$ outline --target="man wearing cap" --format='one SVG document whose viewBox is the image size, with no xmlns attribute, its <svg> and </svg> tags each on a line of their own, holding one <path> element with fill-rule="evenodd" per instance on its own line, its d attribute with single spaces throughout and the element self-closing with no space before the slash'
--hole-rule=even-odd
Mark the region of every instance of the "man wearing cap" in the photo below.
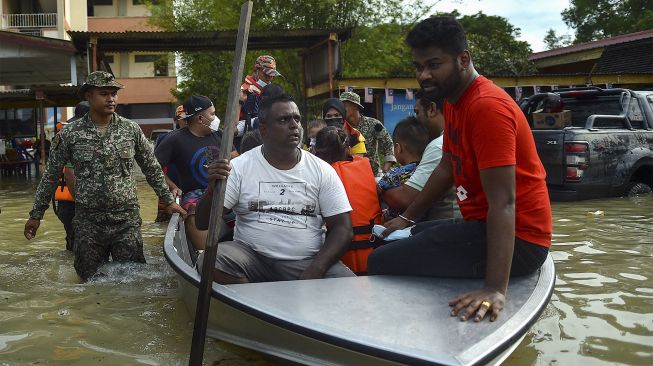
<svg viewBox="0 0 653 366">
<path fill-rule="evenodd" d="M 111 73 L 97 71 L 90 74 L 80 91 L 90 105 L 90 111 L 83 118 L 73 121 L 54 137 L 50 157 L 36 192 L 34 205 L 23 232 L 28 241 L 34 237 L 56 188 L 59 175 L 66 163 L 70 162 L 75 169 L 76 179 L 74 191 L 76 202 L 76 210 L 73 224 L 75 232 L 74 266 L 77 273 L 84 281 L 95 274 L 99 266 L 108 260 L 110 254 L 114 261 L 127 261 L 144 263 L 143 242 L 140 231 L 141 221 L 136 189 L 136 182 L 132 172 L 136 160 L 148 182 L 159 197 L 163 198 L 170 212 L 177 212 L 185 216 L 186 212 L 175 203 L 166 183 L 160 166 L 157 162 L 150 144 L 137 124 L 116 114 L 117 93 L 123 86 L 117 82 Z"/>
<path fill-rule="evenodd" d="M 346 111 L 346 119 L 353 127 L 360 131 L 365 139 L 365 144 L 367 152 L 365 156 L 370 160 L 374 174 L 377 175 L 380 167 L 379 160 L 379 153 L 383 156 L 383 165 L 382 170 L 384 172 L 391 168 L 396 161 L 394 154 L 393 142 L 387 131 L 381 122 L 373 118 L 362 115 L 360 111 L 364 108 L 360 102 L 360 96 L 353 92 L 345 92 L 340 95 L 340 100 L 344 103 Z"/>
<path fill-rule="evenodd" d="M 257 117 L 262 93 L 265 86 L 271 83 L 274 77 L 282 75 L 277 70 L 276 60 L 271 55 L 262 55 L 256 58 L 252 74 L 245 77 L 244 83 L 241 86 L 240 102 L 242 106 L 239 125 L 243 123 L 243 128 L 238 128 L 239 133 L 236 137 L 234 144 L 239 148 L 240 139 L 248 130 L 253 129 L 252 120 Z"/>
<path fill-rule="evenodd" d="M 199 251 L 204 249 L 207 235 L 207 230 L 197 230 L 194 222 L 195 218 L 195 207 L 198 200 L 204 193 L 207 187 L 207 172 L 206 167 L 209 163 L 207 156 L 219 157 L 222 133 L 219 129 L 220 120 L 215 114 L 215 108 L 211 100 L 205 96 L 192 95 L 183 104 L 184 113 L 180 117 L 187 122 L 187 127 L 173 131 L 158 145 L 155 151 L 155 156 L 162 166 L 173 165 L 177 169 L 179 181 L 177 186 L 166 174 L 166 180 L 172 193 L 182 196 L 181 205 L 189 214 L 185 222 L 187 237 Z"/>
</svg>

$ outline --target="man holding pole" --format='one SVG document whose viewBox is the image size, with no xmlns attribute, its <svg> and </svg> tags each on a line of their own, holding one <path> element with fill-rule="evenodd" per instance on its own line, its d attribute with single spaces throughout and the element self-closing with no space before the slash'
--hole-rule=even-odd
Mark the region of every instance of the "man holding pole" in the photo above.
<svg viewBox="0 0 653 366">
<path fill-rule="evenodd" d="M 214 279 L 222 284 L 353 276 L 352 272 L 338 260 L 347 249 L 353 235 L 349 213 L 351 209 L 344 188 L 335 171 L 326 163 L 298 147 L 300 117 L 298 107 L 288 95 L 264 98 L 260 105 L 259 120 L 263 145 L 247 152 L 232 161 L 231 169 L 226 159 L 215 162 L 208 169 L 210 182 L 228 177 L 224 205 L 224 209 L 234 209 L 237 223 L 233 241 L 220 243 L 215 266 Z M 211 200 L 211 192 L 198 203 L 195 222 L 199 229 L 206 229 L 208 225 Z M 325 222 L 329 233 L 326 237 L 323 228 Z"/>
</svg>

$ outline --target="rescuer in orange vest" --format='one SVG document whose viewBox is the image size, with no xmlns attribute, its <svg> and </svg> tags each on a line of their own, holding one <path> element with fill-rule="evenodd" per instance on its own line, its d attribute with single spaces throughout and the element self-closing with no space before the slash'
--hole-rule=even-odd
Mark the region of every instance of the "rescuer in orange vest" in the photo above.
<svg viewBox="0 0 653 366">
<path fill-rule="evenodd" d="M 358 275 L 367 273 L 367 258 L 377 244 L 372 233 L 373 224 L 383 224 L 382 213 L 377 193 L 375 177 L 372 171 L 370 162 L 367 158 L 357 155 L 352 156 L 345 131 L 334 126 L 329 126 L 320 130 L 317 134 L 314 148 L 316 155 L 330 164 L 335 169 L 343 184 L 352 209 L 351 214 L 352 227 L 354 235 L 350 248 L 340 260 Z"/>
<path fill-rule="evenodd" d="M 53 206 L 57 216 L 64 226 L 66 234 L 66 249 L 70 251 L 74 251 L 74 231 L 72 222 L 75 214 L 74 187 L 75 185 L 75 174 L 72 165 L 68 164 L 63 170 L 59 180 L 59 184 L 55 192 L 53 199 Z M 57 123 L 56 128 L 56 133 L 65 127 L 66 124 L 82 117 L 89 111 L 89 106 L 88 102 L 84 101 L 77 104 L 75 108 L 75 115 L 67 121 Z"/>
</svg>

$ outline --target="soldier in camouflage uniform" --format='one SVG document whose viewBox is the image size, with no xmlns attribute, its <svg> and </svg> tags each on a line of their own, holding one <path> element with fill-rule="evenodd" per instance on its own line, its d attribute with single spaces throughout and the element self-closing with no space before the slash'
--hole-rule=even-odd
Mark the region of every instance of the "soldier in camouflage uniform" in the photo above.
<svg viewBox="0 0 653 366">
<path fill-rule="evenodd" d="M 92 276 L 101 264 L 107 261 L 110 254 L 114 261 L 130 261 L 144 263 L 143 243 L 140 231 L 141 221 L 135 181 L 132 171 L 136 162 L 157 194 L 165 203 L 169 212 L 177 212 L 185 216 L 186 212 L 175 203 L 166 183 L 160 166 L 154 156 L 152 147 L 137 124 L 116 114 L 117 91 L 123 87 L 107 72 L 98 71 L 91 73 L 79 91 L 89 101 L 90 111 L 83 118 L 73 121 L 54 137 L 47 165 L 36 192 L 35 202 L 25 227 L 25 236 L 28 240 L 34 237 L 57 185 L 59 175 L 67 161 L 73 165 L 77 177 L 74 193 L 76 200 L 76 209 L 73 225 L 75 231 L 74 268 L 83 281 Z"/>
<path fill-rule="evenodd" d="M 360 96 L 353 92 L 345 92 L 340 95 L 340 100 L 344 103 L 347 115 L 346 120 L 364 136 L 365 140 L 366 152 L 365 156 L 370 160 L 375 177 L 381 167 L 379 161 L 379 153 L 383 158 L 383 172 L 389 170 L 396 161 L 394 154 L 394 149 L 393 142 L 387 131 L 381 122 L 373 118 L 362 115 L 359 111 L 364 108 L 360 102 Z"/>
</svg>

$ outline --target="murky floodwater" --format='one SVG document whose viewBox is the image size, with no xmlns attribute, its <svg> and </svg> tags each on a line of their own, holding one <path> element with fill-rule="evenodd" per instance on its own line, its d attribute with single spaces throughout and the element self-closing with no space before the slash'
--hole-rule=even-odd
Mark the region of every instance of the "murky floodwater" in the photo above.
<svg viewBox="0 0 653 366">
<path fill-rule="evenodd" d="M 2 177 L 0 181 L 0 331 L 0 365 L 64 364 L 69 365 L 103 364 L 108 365 L 186 365 L 192 334 L 192 321 L 179 297 L 177 280 L 164 260 L 161 246 L 166 225 L 152 223 L 155 216 L 155 195 L 143 180 L 138 183 L 147 265 L 106 265 L 102 269 L 106 276 L 86 284 L 80 284 L 72 266 L 72 255 L 65 250 L 63 227 L 51 210 L 47 211 L 36 238 L 28 243 L 21 234 L 31 206 L 36 182 Z M 507 363 L 511 365 L 543 365 L 616 364 L 653 365 L 653 196 L 634 199 L 615 199 L 567 204 L 554 204 L 554 243 L 552 251 L 556 263 L 557 283 L 551 303 Z M 273 364 L 255 353 L 219 342 L 208 341 L 205 356 L 206 364 L 235 365 Z"/>
</svg>

